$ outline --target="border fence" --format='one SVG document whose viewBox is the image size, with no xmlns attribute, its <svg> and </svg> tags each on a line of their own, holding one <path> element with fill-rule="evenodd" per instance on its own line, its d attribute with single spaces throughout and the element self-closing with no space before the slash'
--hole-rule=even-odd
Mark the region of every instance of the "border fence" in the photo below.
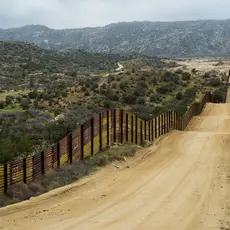
<svg viewBox="0 0 230 230">
<path fill-rule="evenodd" d="M 174 129 L 185 130 L 192 117 L 200 114 L 207 102 L 212 102 L 212 95 L 208 92 L 199 103 L 195 102 L 191 105 L 183 116 L 178 116 L 177 112 L 171 111 L 165 112 L 149 121 L 143 120 L 132 114 L 121 109 L 108 110 L 93 117 L 78 127 L 71 133 L 49 148 L 35 155 L 31 155 L 23 159 L 13 161 L 6 164 L 0 164 L 0 195 L 6 194 L 9 187 L 18 183 L 21 182 L 28 184 L 44 175 L 49 171 L 58 168 L 60 168 L 67 164 L 71 164 L 75 162 L 80 161 L 105 149 L 116 143 L 131 143 L 139 145 L 147 141 L 152 142 L 159 137 Z"/>
</svg>

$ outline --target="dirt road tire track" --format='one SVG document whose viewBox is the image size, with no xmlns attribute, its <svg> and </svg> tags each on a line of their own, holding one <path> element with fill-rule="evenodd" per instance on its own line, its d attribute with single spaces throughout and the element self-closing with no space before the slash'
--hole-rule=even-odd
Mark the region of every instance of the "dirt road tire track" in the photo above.
<svg viewBox="0 0 230 230">
<path fill-rule="evenodd" d="M 134 159 L 130 159 L 118 168 L 111 165 L 88 177 L 72 185 L 54 191 L 26 202 L 0 209 L 0 229 L 21 229 L 25 230 L 56 229 L 71 230 L 75 229 L 92 230 L 130 230 L 210 230 L 216 229 L 230 230 L 230 104 L 207 104 L 205 109 L 201 115 L 193 118 L 185 132 L 173 131 L 156 141 L 154 145 L 147 149 L 141 150 Z"/>
</svg>

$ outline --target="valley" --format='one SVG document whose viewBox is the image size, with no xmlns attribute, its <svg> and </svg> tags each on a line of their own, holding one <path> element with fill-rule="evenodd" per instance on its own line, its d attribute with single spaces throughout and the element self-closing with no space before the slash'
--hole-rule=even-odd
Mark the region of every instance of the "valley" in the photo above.
<svg viewBox="0 0 230 230">
<path fill-rule="evenodd" d="M 225 59 L 219 61 L 196 59 L 165 59 L 154 57 L 148 57 L 139 55 L 125 56 L 110 54 L 94 54 L 83 51 L 72 50 L 64 51 L 57 51 L 45 50 L 33 44 L 20 42 L 0 42 L 0 84 L 0 127 L 1 131 L 0 138 L 0 162 L 4 162 L 24 156 L 33 152 L 38 152 L 54 143 L 73 130 L 76 125 L 81 124 L 91 116 L 106 109 L 121 108 L 125 109 L 144 119 L 149 119 L 171 109 L 175 109 L 180 115 L 186 111 L 188 105 L 194 100 L 199 100 L 206 92 L 210 91 L 214 94 L 217 101 L 224 101 L 228 76 L 229 61 Z"/>
</svg>

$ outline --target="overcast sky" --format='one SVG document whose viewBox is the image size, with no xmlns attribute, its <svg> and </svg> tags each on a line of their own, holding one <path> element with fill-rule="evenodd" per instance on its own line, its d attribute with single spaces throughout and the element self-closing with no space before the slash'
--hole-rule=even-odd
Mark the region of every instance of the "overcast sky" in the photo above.
<svg viewBox="0 0 230 230">
<path fill-rule="evenodd" d="M 5 28 L 22 26 L 28 24 L 42 24 L 52 28 L 75 28 L 93 26 L 102 26 L 111 23 L 122 21 L 141 21 L 145 20 L 154 21 L 169 21 L 186 20 L 209 19 L 223 19 L 230 18 L 230 0 L 148 0 L 0 0 L 0 28 Z"/>
</svg>

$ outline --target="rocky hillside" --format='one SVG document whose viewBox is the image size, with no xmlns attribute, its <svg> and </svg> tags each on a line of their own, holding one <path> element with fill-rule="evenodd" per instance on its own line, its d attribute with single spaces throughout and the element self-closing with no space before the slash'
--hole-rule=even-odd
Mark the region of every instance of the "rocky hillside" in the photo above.
<svg viewBox="0 0 230 230">
<path fill-rule="evenodd" d="M 111 24 L 104 27 L 77 29 L 54 30 L 40 25 L 30 25 L 19 28 L 0 30 L 0 40 L 23 41 L 32 42 L 46 49 L 52 49 L 59 50 L 72 48 L 77 49 L 81 49 L 93 52 L 101 52 L 125 54 L 130 54 L 137 53 L 150 56 L 181 57 L 226 56 L 230 55 L 230 20 L 201 20 L 197 21 L 171 22 L 136 22 Z"/>
</svg>

